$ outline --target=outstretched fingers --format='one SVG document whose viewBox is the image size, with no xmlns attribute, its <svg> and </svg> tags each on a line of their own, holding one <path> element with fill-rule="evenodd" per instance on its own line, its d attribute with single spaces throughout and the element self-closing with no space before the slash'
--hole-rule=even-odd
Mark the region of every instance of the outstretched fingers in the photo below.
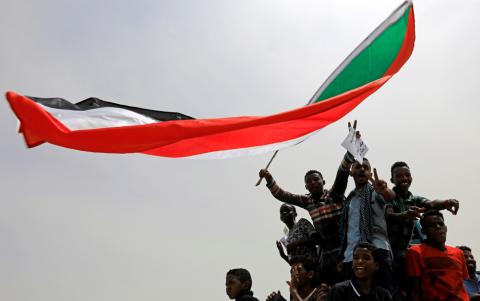
<svg viewBox="0 0 480 301">
<path fill-rule="evenodd" d="M 369 179 L 372 184 L 373 185 L 375 186 L 379 180 L 378 174 L 376 168 L 373 168 L 373 178 L 371 173 L 370 175 L 369 173 Z"/>
</svg>

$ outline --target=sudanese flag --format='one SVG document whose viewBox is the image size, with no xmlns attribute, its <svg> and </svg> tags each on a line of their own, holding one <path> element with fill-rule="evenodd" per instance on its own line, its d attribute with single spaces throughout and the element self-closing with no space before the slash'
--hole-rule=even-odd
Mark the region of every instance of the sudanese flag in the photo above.
<svg viewBox="0 0 480 301">
<path fill-rule="evenodd" d="M 6 94 L 7 100 L 20 122 L 20 131 L 23 135 L 28 147 L 34 147 L 46 142 L 64 147 L 83 151 L 107 153 L 139 153 L 167 157 L 196 157 L 219 158 L 259 154 L 296 145 L 323 128 L 344 116 L 385 83 L 403 66 L 413 51 L 415 36 L 414 18 L 412 2 L 407 0 L 399 7 L 366 38 L 337 68 L 320 87 L 306 106 L 269 116 L 247 116 L 224 118 L 196 119 L 180 113 L 157 111 L 122 105 L 94 98 L 90 98 L 75 104 L 60 98 L 48 98 L 28 97 L 12 92 Z"/>
</svg>

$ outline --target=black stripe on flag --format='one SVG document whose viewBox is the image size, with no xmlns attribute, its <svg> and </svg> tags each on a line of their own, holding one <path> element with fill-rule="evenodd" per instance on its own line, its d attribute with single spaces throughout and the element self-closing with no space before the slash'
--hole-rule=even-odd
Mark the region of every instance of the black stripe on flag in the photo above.
<svg viewBox="0 0 480 301">
<path fill-rule="evenodd" d="M 56 109 L 68 110 L 83 111 L 105 107 L 112 107 L 119 108 L 132 111 L 139 114 L 146 116 L 159 121 L 181 120 L 194 119 L 193 117 L 176 112 L 158 111 L 123 105 L 111 102 L 104 101 L 100 99 L 92 97 L 79 102 L 74 104 L 64 99 L 60 98 L 42 98 L 26 96 L 35 102 L 48 107 Z"/>
</svg>

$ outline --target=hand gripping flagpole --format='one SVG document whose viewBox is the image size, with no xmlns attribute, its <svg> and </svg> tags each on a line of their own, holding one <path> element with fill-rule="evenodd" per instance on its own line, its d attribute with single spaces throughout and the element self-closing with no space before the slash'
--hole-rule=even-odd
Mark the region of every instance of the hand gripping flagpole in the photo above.
<svg viewBox="0 0 480 301">
<path fill-rule="evenodd" d="M 268 170 L 269 167 L 275 157 L 279 151 L 280 150 L 276 150 L 271 158 L 267 164 L 265 168 L 265 170 Z M 255 186 L 259 186 L 259 185 L 261 182 L 263 178 L 264 177 L 260 177 Z"/>
</svg>

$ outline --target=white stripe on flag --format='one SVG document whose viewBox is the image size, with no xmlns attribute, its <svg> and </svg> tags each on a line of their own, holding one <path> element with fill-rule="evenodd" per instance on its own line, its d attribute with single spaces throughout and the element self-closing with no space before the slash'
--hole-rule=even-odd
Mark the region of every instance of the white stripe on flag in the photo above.
<svg viewBox="0 0 480 301">
<path fill-rule="evenodd" d="M 58 109 L 53 108 L 41 105 L 42 104 L 36 103 L 39 105 L 46 111 L 51 114 L 63 124 L 72 131 L 77 130 L 96 129 L 100 128 L 117 127 L 136 125 L 144 125 L 159 122 L 159 121 L 143 115 L 125 109 L 112 107 L 104 107 L 82 111 Z"/>
</svg>

